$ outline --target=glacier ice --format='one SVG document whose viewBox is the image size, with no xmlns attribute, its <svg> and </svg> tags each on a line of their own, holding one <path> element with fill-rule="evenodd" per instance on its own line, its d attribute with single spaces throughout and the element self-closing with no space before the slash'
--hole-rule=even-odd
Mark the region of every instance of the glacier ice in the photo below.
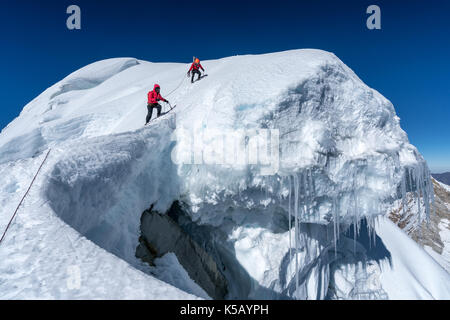
<svg viewBox="0 0 450 320">
<path fill-rule="evenodd" d="M 149 275 L 148 269 L 135 259 L 133 246 L 137 245 L 139 215 L 154 202 L 161 213 L 167 211 L 175 200 L 182 200 L 186 213 L 186 230 L 195 233 L 197 237 L 226 268 L 225 276 L 236 283 L 229 298 L 276 298 L 321 299 L 327 297 L 330 283 L 335 285 L 336 297 L 352 295 L 334 279 L 353 280 L 353 296 L 396 296 L 397 290 L 381 280 L 393 270 L 376 266 L 369 268 L 356 264 L 341 269 L 342 261 L 363 252 L 358 241 L 366 230 L 374 245 L 377 235 L 385 230 L 400 232 L 383 223 L 383 230 L 377 230 L 377 217 L 384 214 L 392 201 L 404 199 L 406 194 L 415 193 L 421 220 L 429 216 L 433 195 L 429 172 L 425 161 L 415 147 L 410 144 L 391 103 L 376 91 L 368 87 L 336 55 L 318 50 L 293 50 L 274 54 L 237 56 L 206 62 L 210 76 L 192 85 L 187 81 L 180 83 L 187 65 L 172 63 L 151 63 L 130 58 L 105 60 L 88 66 L 70 75 L 47 90 L 25 107 L 20 116 L 1 132 L 0 139 L 1 203 L 5 211 L 10 211 L 45 150 L 52 147 L 52 156 L 35 192 L 30 193 L 29 203 L 39 204 L 33 211 L 33 217 L 21 212 L 14 228 L 16 238 L 9 238 L 0 249 L 0 262 L 19 245 L 15 239 L 27 239 L 42 226 L 62 219 L 61 230 L 74 230 L 85 239 L 78 242 L 112 263 L 118 257 L 128 263 L 129 268 L 123 268 L 123 281 Z M 226 133 L 244 132 L 250 140 L 262 130 L 277 130 L 279 139 L 279 156 L 275 174 L 261 175 L 261 166 L 254 163 L 204 164 L 202 151 L 191 147 L 185 135 L 204 136 L 213 131 Z M 158 82 L 178 109 L 170 117 L 143 129 L 146 92 Z M 27 252 L 26 260 L 40 264 L 42 254 L 50 261 L 57 261 L 60 271 L 73 262 L 66 243 L 46 240 Z M 6 283 L 9 296 L 33 296 L 29 291 L 22 293 L 14 287 L 13 278 L 2 276 L 14 269 L 17 276 L 29 273 L 19 264 L 1 262 L 0 267 L 0 283 Z M 55 267 L 42 264 L 35 277 L 47 279 L 46 285 L 32 293 L 58 292 L 63 277 L 54 283 L 50 281 Z M 419 298 L 428 289 L 439 285 L 428 279 L 413 289 Z M 82 269 L 103 279 L 113 272 L 99 273 L 87 262 Z M 365 291 L 363 280 L 379 277 L 381 282 L 372 281 L 372 293 Z M 195 163 L 172 162 L 174 158 L 191 155 Z M 159 293 L 172 292 L 175 297 L 181 297 L 159 282 Z M 20 277 L 25 286 L 33 287 L 33 277 Z M 79 297 L 93 297 L 87 286 Z M 352 242 L 344 235 L 352 230 Z M 274 146 L 270 142 L 262 149 Z M 417 271 L 414 276 L 425 277 Z M 34 229 L 26 222 L 33 221 Z"/>
</svg>

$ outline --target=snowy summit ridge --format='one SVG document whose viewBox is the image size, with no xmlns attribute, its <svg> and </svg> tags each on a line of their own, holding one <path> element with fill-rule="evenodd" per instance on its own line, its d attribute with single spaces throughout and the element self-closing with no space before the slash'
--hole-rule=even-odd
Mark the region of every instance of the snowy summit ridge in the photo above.
<svg viewBox="0 0 450 320">
<path fill-rule="evenodd" d="M 184 76 L 189 65 L 176 63 L 152 63 L 129 58 L 100 61 L 76 71 L 47 90 L 27 105 L 22 112 L 0 135 L 0 203 L 4 212 L 0 217 L 2 231 L 48 149 L 52 150 L 45 166 L 0 249 L 0 298 L 190 298 L 194 297 L 150 275 L 152 271 L 134 256 L 138 242 L 140 214 L 153 203 L 160 212 L 168 211 L 174 201 L 182 201 L 186 216 L 185 230 L 203 229 L 202 238 L 214 259 L 225 266 L 230 298 L 353 298 L 369 296 L 377 298 L 437 298 L 448 295 L 448 274 L 430 261 L 430 265 L 444 281 L 437 285 L 434 278 L 423 282 L 420 270 L 411 275 L 418 284 L 408 291 L 382 280 L 400 271 L 391 265 L 399 256 L 374 258 L 364 245 L 349 245 L 346 240 L 350 226 L 355 229 L 354 244 L 363 225 L 367 224 L 373 240 L 392 229 L 386 220 L 376 227 L 376 217 L 385 214 L 389 204 L 411 192 L 422 198 L 425 205 L 418 211 L 422 220 L 429 215 L 433 196 L 428 167 L 417 149 L 410 144 L 391 103 L 376 91 L 368 87 L 336 55 L 318 50 L 294 50 L 274 54 L 239 56 L 202 62 L 209 76 L 193 84 Z M 227 147 L 226 139 L 237 132 L 236 158 L 260 132 L 269 133 L 271 142 L 261 148 L 277 146 L 278 153 L 275 173 L 261 175 L 261 165 L 249 163 L 206 163 L 205 144 Z M 156 82 L 161 85 L 161 94 L 178 108 L 144 128 L 146 95 Z M 81 287 L 75 290 L 65 289 L 66 270 L 75 266 L 80 269 Z M 390 240 L 395 242 L 398 230 L 382 239 L 388 251 Z M 358 269 L 361 261 L 371 264 L 370 272 Z M 36 267 L 32 272 L 21 263 L 25 260 Z M 342 264 L 354 265 L 343 272 Z M 191 142 L 201 137 L 201 146 Z M 392 260 L 389 266 L 383 265 L 383 260 Z M 351 291 L 342 283 L 350 283 Z"/>
</svg>

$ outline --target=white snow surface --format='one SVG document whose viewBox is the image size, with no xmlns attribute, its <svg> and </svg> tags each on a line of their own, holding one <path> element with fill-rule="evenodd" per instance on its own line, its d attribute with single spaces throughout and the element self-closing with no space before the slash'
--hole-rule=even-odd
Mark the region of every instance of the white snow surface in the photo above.
<svg viewBox="0 0 450 320">
<path fill-rule="evenodd" d="M 205 291 L 190 278 L 188 274 L 178 260 L 174 253 L 167 253 L 162 257 L 155 260 L 155 266 L 152 271 L 160 279 L 196 296 L 200 297 L 204 299 L 211 299 Z"/>
<path fill-rule="evenodd" d="M 390 253 L 391 257 L 390 264 L 386 262 L 382 263 L 382 271 L 380 279 L 384 290 L 388 292 L 390 299 L 449 299 L 450 294 L 449 277 L 449 273 L 444 269 L 433 259 L 429 256 L 427 252 L 411 239 L 393 223 L 386 217 L 381 217 L 377 219 L 377 233 Z M 408 248 L 406 252 L 404 248 Z"/>
<path fill-rule="evenodd" d="M 297 298 L 325 298 L 329 269 L 321 266 L 313 271 L 300 291 L 289 286 L 295 272 L 292 258 L 297 259 L 297 274 L 304 261 L 295 254 L 290 259 L 285 279 L 278 279 L 283 256 L 277 249 L 282 248 L 287 255 L 291 238 L 285 225 L 270 218 L 281 213 L 287 221 L 288 212 L 297 217 L 299 223 L 349 225 L 365 217 L 371 219 L 384 212 L 388 202 L 399 197 L 399 189 L 407 170 L 426 194 L 428 174 L 426 163 L 415 147 L 410 144 L 391 103 L 375 90 L 369 88 L 343 63 L 333 54 L 317 50 L 295 50 L 273 54 L 238 56 L 202 62 L 209 76 L 191 85 L 185 75 L 189 64 L 147 62 L 130 58 L 112 59 L 98 62 L 76 71 L 47 90 L 27 105 L 20 115 L 0 133 L 0 231 L 4 229 L 47 151 L 51 149 L 49 158 L 0 247 L 0 299 L 39 299 L 189 299 L 197 298 L 167 283 L 196 292 L 187 278 L 166 278 L 166 283 L 153 277 L 149 268 L 135 258 L 141 213 L 153 203 L 162 213 L 178 198 L 191 208 L 189 214 L 194 222 L 219 228 L 230 223 L 234 226 L 228 240 L 236 250 L 236 259 L 259 286 Z M 205 164 L 206 152 L 201 162 L 194 165 L 179 163 L 196 156 L 190 153 L 190 138 L 210 138 L 212 134 L 244 131 L 250 138 L 261 129 L 279 130 L 280 169 L 272 175 L 261 175 L 261 165 L 236 164 L 235 158 L 225 165 Z M 423 265 L 433 272 L 437 268 L 425 251 L 414 247 L 415 254 L 408 254 L 412 244 L 398 235 L 402 231 L 382 223 L 376 229 L 388 243 L 394 263 L 392 271 L 382 271 L 386 279 L 414 267 L 395 288 L 384 281 L 383 288 L 391 298 L 449 298 L 449 274 L 439 271 L 436 277 L 425 277 L 418 268 Z M 147 93 L 155 83 L 161 84 L 162 92 L 177 107 L 170 114 L 144 128 Z M 306 239 L 318 251 L 305 260 L 320 257 L 321 246 L 313 239 Z M 209 144 L 221 145 L 215 137 Z M 249 296 L 259 297 L 255 288 Z M 403 239 L 393 246 L 392 239 Z M 411 285 L 409 279 L 419 279 Z"/>
</svg>

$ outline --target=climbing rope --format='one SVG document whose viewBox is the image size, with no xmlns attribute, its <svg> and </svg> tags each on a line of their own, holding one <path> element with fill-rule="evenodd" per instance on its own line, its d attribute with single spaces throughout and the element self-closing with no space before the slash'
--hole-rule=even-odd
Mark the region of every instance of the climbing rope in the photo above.
<svg viewBox="0 0 450 320">
<path fill-rule="evenodd" d="M 164 96 L 167 97 L 169 96 L 181 87 L 181 86 L 184 82 L 186 78 L 187 77 L 183 77 L 182 81 L 180 82 L 178 86 L 169 93 Z"/>
<path fill-rule="evenodd" d="M 167 97 L 169 96 L 180 88 L 184 82 L 186 78 L 184 77 L 183 77 L 181 82 L 179 83 L 177 87 L 167 94 L 163 96 Z M 173 108 L 170 104 L 169 102 L 169 104 L 170 110 L 166 112 L 166 113 L 170 112 Z"/>
<path fill-rule="evenodd" d="M 49 149 L 44 159 L 35 175 L 28 188 L 26 192 L 22 198 L 16 209 L 7 226 L 0 240 L 0 244 L 1 244 L 8 230 L 11 225 L 13 220 L 17 213 L 20 207 L 28 194 L 38 175 L 43 166 L 47 159 L 50 153 L 51 149 Z"/>
</svg>

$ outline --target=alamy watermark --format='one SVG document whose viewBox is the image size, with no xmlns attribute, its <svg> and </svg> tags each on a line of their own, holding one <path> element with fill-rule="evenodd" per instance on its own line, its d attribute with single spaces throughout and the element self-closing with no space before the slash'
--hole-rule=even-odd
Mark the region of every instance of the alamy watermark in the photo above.
<svg viewBox="0 0 450 320">
<path fill-rule="evenodd" d="M 81 28 L 81 10 L 79 6 L 75 5 L 69 5 L 71 6 L 67 7 L 66 13 L 70 15 L 67 19 L 66 21 L 66 25 L 69 30 L 80 30 Z"/>
<path fill-rule="evenodd" d="M 373 30 L 375 29 L 380 30 L 381 28 L 381 10 L 379 6 L 375 5 L 371 5 L 367 8 L 366 13 L 371 15 L 367 18 L 366 25 L 369 30 Z"/>
<path fill-rule="evenodd" d="M 243 169 L 250 165 L 258 167 L 261 175 L 275 175 L 279 170 L 280 164 L 279 129 L 231 130 L 224 130 L 201 128 L 191 130 L 180 128 L 173 133 L 172 140 L 178 142 L 172 152 L 172 161 L 178 165 L 213 165 L 226 167 L 236 169 Z"/>
<path fill-rule="evenodd" d="M 366 21 L 366 27 L 370 30 L 381 30 L 381 8 L 377 5 L 369 5 L 366 10 L 366 14 L 370 15 Z M 66 12 L 69 16 L 66 21 L 66 25 L 69 30 L 81 30 L 81 8 L 77 5 L 71 5 L 67 7 Z"/>
</svg>

